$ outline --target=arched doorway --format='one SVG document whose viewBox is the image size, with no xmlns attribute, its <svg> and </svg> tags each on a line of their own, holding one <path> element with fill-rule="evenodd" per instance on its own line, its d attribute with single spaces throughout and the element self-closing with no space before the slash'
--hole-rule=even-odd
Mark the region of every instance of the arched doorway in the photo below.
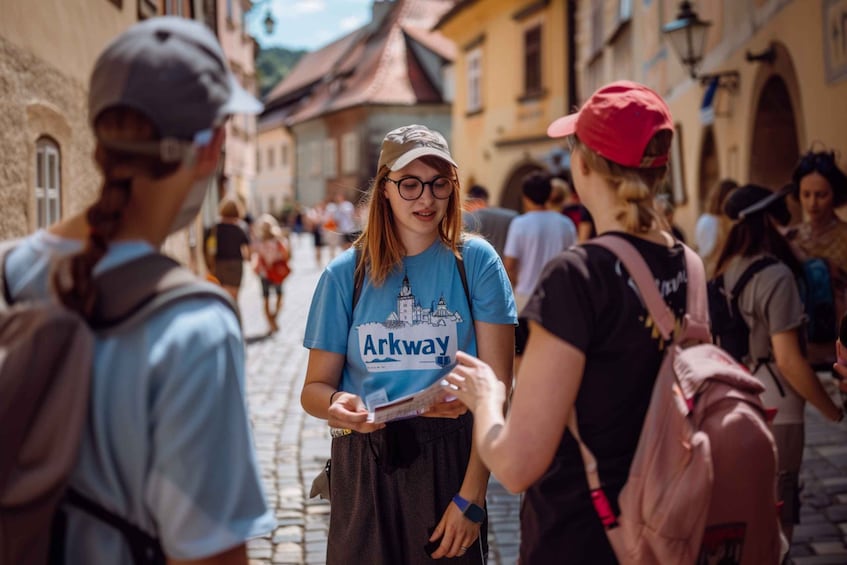
<svg viewBox="0 0 847 565">
<path fill-rule="evenodd" d="M 750 156 L 750 182 L 774 189 L 779 189 L 790 181 L 792 171 L 799 154 L 796 120 L 791 99 L 786 84 L 780 76 L 772 76 L 767 81 L 761 91 L 755 110 L 753 129 L 753 138 Z"/>
<path fill-rule="evenodd" d="M 512 209 L 522 213 L 522 183 L 524 178 L 529 174 L 533 172 L 546 170 L 542 166 L 534 163 L 527 162 L 517 166 L 510 176 L 505 184 L 501 193 L 499 205 L 502 207 Z"/>
<path fill-rule="evenodd" d="M 719 180 L 719 166 L 714 132 L 711 126 L 704 129 L 699 162 L 698 187 L 698 202 L 700 211 L 704 210 L 706 201 L 709 193 Z"/>
<path fill-rule="evenodd" d="M 799 152 L 796 119 L 790 94 L 784 80 L 777 74 L 767 80 L 761 91 L 755 112 L 750 159 L 750 182 L 776 190 L 781 188 L 790 181 L 794 166 L 798 158 Z M 798 221 L 803 217 L 798 201 L 792 197 L 786 199 L 793 221 Z"/>
</svg>

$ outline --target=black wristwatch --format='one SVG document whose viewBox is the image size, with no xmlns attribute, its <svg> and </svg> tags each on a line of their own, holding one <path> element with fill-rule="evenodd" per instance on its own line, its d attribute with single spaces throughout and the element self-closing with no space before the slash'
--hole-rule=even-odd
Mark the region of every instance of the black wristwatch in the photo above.
<svg viewBox="0 0 847 565">
<path fill-rule="evenodd" d="M 476 524 L 481 524 L 484 520 L 486 516 L 486 510 L 480 506 L 465 499 L 458 494 L 455 494 L 452 500 L 462 512 L 465 517 Z"/>
</svg>

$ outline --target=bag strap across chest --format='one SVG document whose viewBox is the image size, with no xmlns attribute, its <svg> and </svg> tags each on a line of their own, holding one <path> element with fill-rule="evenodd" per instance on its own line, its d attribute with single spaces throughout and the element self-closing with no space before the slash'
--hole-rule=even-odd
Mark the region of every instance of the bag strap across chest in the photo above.
<svg viewBox="0 0 847 565">
<path fill-rule="evenodd" d="M 709 343 L 710 338 L 705 271 L 701 260 L 694 251 L 683 244 L 687 277 L 686 294 L 686 312 L 679 332 L 675 334 L 676 318 L 659 291 L 649 266 L 635 247 L 624 238 L 606 234 L 590 240 L 587 244 L 596 245 L 607 249 L 619 259 L 633 280 L 650 315 L 665 340 L 673 340 L 676 345 L 692 340 Z M 614 528 L 617 524 L 617 519 L 602 487 L 596 458 L 580 436 L 575 405 L 569 417 L 568 428 L 578 444 L 585 469 L 588 484 L 595 510 L 606 528 Z"/>
<path fill-rule="evenodd" d="M 676 323 L 675 316 L 661 295 L 648 265 L 636 248 L 628 241 L 620 237 L 608 234 L 593 239 L 587 243 L 600 246 L 612 252 L 623 264 L 635 283 L 647 309 L 665 340 L 674 338 L 678 344 L 691 340 L 710 342 L 709 320 L 705 270 L 702 261 L 694 251 L 683 244 L 687 282 L 686 287 L 686 310 L 679 335 L 673 336 Z"/>
</svg>

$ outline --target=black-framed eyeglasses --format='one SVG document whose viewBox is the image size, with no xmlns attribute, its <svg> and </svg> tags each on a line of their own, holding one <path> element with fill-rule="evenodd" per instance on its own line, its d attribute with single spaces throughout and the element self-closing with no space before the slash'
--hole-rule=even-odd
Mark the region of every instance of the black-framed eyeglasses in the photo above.
<svg viewBox="0 0 847 565">
<path fill-rule="evenodd" d="M 433 196 L 437 199 L 448 199 L 454 190 L 454 183 L 452 179 L 444 176 L 437 176 L 430 181 L 426 182 L 419 178 L 414 176 L 406 176 L 396 180 L 385 176 L 385 180 L 392 182 L 396 185 L 400 196 L 405 200 L 416 200 L 422 195 L 425 187 L 429 185 Z"/>
</svg>

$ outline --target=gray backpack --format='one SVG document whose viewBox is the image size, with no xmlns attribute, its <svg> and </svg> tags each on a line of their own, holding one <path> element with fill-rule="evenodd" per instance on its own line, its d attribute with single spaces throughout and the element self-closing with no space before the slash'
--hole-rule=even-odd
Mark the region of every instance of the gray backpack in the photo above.
<svg viewBox="0 0 847 565">
<path fill-rule="evenodd" d="M 100 292 L 94 315 L 88 321 L 52 300 L 11 302 L 5 278 L 5 258 L 12 246 L 7 245 L 0 252 L 0 421 L 0 564 L 61 562 L 64 540 L 62 502 L 71 504 L 118 529 L 124 537 L 136 563 L 164 563 L 164 557 L 157 539 L 67 486 L 69 476 L 75 465 L 82 432 L 87 415 L 95 336 L 125 329 L 144 322 L 151 314 L 182 299 L 204 296 L 219 300 L 238 313 L 229 296 L 216 286 L 202 281 L 172 259 L 159 254 L 146 255 L 94 278 Z"/>
</svg>

